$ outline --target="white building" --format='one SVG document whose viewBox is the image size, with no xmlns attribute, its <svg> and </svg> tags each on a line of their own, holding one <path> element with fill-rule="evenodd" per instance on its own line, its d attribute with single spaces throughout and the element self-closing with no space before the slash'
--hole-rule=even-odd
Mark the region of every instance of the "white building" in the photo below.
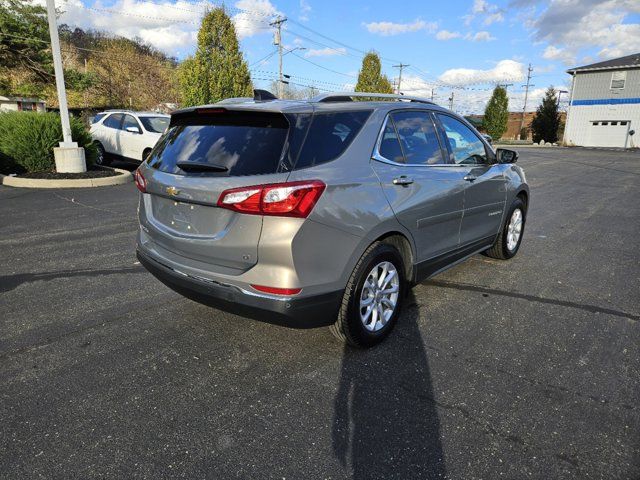
<svg viewBox="0 0 640 480">
<path fill-rule="evenodd" d="M 44 101 L 36 98 L 12 97 L 0 96 L 0 112 L 5 111 L 34 111 L 43 112 L 47 109 Z"/>
<path fill-rule="evenodd" d="M 571 69 L 566 72 L 573 76 L 569 108 L 563 142 L 568 145 L 603 147 L 616 147 L 627 148 L 640 146 L 640 53 Z"/>
</svg>

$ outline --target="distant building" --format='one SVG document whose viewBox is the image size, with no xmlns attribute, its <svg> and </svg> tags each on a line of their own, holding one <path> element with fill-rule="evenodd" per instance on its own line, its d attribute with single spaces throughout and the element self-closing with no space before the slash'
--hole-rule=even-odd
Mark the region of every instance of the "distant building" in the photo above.
<svg viewBox="0 0 640 480">
<path fill-rule="evenodd" d="M 566 72 L 573 76 L 568 115 L 564 138 L 564 142 L 569 145 L 603 147 L 618 147 L 627 148 L 640 145 L 640 53 L 571 69 Z M 633 131 L 637 133 L 633 136 L 629 135 Z"/>
<path fill-rule="evenodd" d="M 46 112 L 46 105 L 44 101 L 36 98 L 12 97 L 0 96 L 0 112 L 5 111 L 31 111 Z"/>
<path fill-rule="evenodd" d="M 502 138 L 504 140 L 520 140 L 520 128 L 522 120 L 522 112 L 508 112 L 507 129 Z M 526 131 L 526 137 L 522 140 L 532 140 L 531 124 L 535 116 L 536 112 L 526 112 L 524 116 L 524 122 L 523 127 Z M 482 127 L 483 115 L 471 115 L 464 117 L 480 131 L 483 131 Z M 560 112 L 560 118 L 561 124 L 565 122 L 566 114 L 565 112 Z"/>
</svg>

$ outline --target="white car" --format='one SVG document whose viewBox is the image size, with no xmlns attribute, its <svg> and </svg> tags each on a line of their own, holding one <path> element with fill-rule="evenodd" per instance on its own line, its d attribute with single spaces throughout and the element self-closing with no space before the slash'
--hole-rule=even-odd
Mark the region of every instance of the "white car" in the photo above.
<svg viewBox="0 0 640 480">
<path fill-rule="evenodd" d="M 113 110 L 100 113 L 93 118 L 90 132 L 98 151 L 96 161 L 97 165 L 108 165 L 114 159 L 118 159 L 141 162 L 145 159 L 169 125 L 170 116 L 165 114 L 149 112 L 135 112 L 123 110 Z"/>
</svg>

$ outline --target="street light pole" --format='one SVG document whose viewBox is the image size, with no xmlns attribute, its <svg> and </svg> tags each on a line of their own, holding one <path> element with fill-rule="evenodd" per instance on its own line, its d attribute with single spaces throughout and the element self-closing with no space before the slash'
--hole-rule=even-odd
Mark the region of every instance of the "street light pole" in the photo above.
<svg viewBox="0 0 640 480">
<path fill-rule="evenodd" d="M 82 172 L 86 171 L 86 165 L 84 152 L 84 148 L 78 148 L 78 144 L 72 140 L 71 128 L 70 124 L 65 87 L 64 76 L 58 31 L 56 17 L 55 0 L 46 0 L 51 43 L 51 47 L 54 64 L 54 69 L 59 105 L 60 115 L 62 126 L 63 140 L 60 144 L 60 148 L 54 148 L 54 154 L 57 172 Z"/>
</svg>

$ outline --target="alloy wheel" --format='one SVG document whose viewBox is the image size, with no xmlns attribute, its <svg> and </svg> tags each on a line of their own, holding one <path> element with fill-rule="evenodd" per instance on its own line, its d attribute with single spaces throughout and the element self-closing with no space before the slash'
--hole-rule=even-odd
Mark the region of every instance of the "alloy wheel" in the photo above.
<svg viewBox="0 0 640 480">
<path fill-rule="evenodd" d="M 376 265 L 368 274 L 362 288 L 361 296 L 359 306 L 360 318 L 365 328 L 371 332 L 375 332 L 383 328 L 389 321 L 395 312 L 399 296 L 400 284 L 399 276 L 397 270 L 393 264 L 387 260 Z"/>
<path fill-rule="evenodd" d="M 507 247 L 510 252 L 514 251 L 518 244 L 522 232 L 523 222 L 523 218 L 522 209 L 516 208 L 513 212 L 507 228 Z"/>
</svg>

